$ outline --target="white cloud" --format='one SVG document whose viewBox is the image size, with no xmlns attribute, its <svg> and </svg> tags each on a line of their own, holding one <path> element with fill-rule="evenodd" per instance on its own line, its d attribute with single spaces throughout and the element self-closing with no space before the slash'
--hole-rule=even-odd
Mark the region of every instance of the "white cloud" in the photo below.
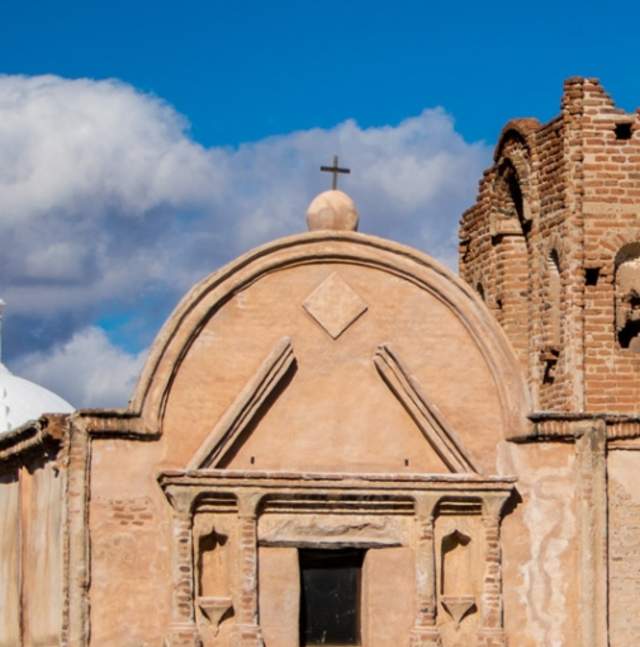
<svg viewBox="0 0 640 647">
<path fill-rule="evenodd" d="M 52 76 L 31 77 L 5 76 L 0 78 L 0 140 L 2 144 L 0 162 L 3 205 L 12 220 L 46 218 L 53 212 L 72 221 L 88 210 L 90 215 L 114 209 L 129 217 L 135 217 L 161 205 L 196 203 L 208 197 L 219 173 L 212 173 L 210 156 L 200 146 L 184 137 L 185 122 L 173 109 L 158 99 L 138 92 L 131 87 L 116 81 L 67 80 Z"/>
<path fill-rule="evenodd" d="M 16 374 L 31 380 L 52 390 L 76 407 L 121 407 L 126 405 L 131 395 L 146 356 L 146 350 L 133 356 L 111 344 L 105 333 L 97 327 L 88 327 L 75 333 L 71 339 L 50 351 L 39 351 L 25 355 L 14 364 Z"/>
<path fill-rule="evenodd" d="M 452 118 L 441 108 L 427 110 L 398 124 L 364 129 L 351 119 L 330 129 L 309 129 L 230 148 L 204 148 L 190 137 L 187 121 L 165 102 L 117 81 L 70 80 L 52 76 L 0 76 L 0 294 L 9 304 L 9 315 L 20 321 L 20 331 L 10 334 L 8 354 L 15 356 L 37 348 L 69 356 L 68 339 L 77 344 L 88 328 L 112 310 L 127 311 L 152 333 L 160 327 L 156 312 L 165 312 L 194 281 L 253 245 L 305 229 L 305 209 L 315 194 L 327 187 L 330 179 L 317 168 L 337 153 L 353 172 L 340 183 L 359 205 L 361 230 L 413 244 L 455 267 L 456 229 L 459 216 L 474 199 L 478 179 L 491 156 L 486 144 L 468 144 L 455 130 Z"/>
<path fill-rule="evenodd" d="M 193 275 L 179 276 L 184 266 L 174 255 L 187 252 L 188 231 L 177 241 L 170 229 L 183 212 L 207 213 L 225 183 L 223 165 L 216 163 L 216 151 L 207 151 L 186 136 L 186 121 L 162 101 L 116 81 L 67 80 L 52 76 L 32 77 L 0 76 L 0 223 L 2 288 L 13 312 L 47 316 L 54 310 L 89 311 L 101 300 L 132 296 L 149 280 L 167 281 L 171 275 L 184 283 Z"/>
</svg>

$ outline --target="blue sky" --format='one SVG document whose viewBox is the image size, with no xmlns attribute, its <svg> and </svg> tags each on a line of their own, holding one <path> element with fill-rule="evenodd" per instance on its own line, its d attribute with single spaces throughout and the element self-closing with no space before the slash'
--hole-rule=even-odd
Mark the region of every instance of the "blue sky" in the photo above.
<svg viewBox="0 0 640 647">
<path fill-rule="evenodd" d="M 363 127 L 395 123 L 430 106 L 442 105 L 455 117 L 458 130 L 468 139 L 494 139 L 508 117 L 531 114 L 547 120 L 556 112 L 561 81 L 572 74 L 600 76 L 622 107 L 633 108 L 640 94 L 640 77 L 637 73 L 638 21 L 640 14 L 637 3 L 576 2 L 515 2 L 344 1 L 339 3 L 307 1 L 202 2 L 161 0 L 129 2 L 5 2 L 0 29 L 0 59 L 5 73 L 54 73 L 65 77 L 118 78 L 168 101 L 191 121 L 194 137 L 205 145 L 233 145 L 299 129 L 330 126 L 352 117 Z"/>
<path fill-rule="evenodd" d="M 508 118 L 531 115 L 546 120 L 558 113 L 563 79 L 571 75 L 598 76 L 620 106 L 630 111 L 640 104 L 640 76 L 637 72 L 638 3 L 580 3 L 280 2 L 3 2 L 0 28 L 0 236 L 6 245 L 0 261 L 0 293 L 8 302 L 5 360 L 19 372 L 50 386 L 79 406 L 124 404 L 153 336 L 189 285 L 245 249 L 275 237 L 303 230 L 305 205 L 328 183 L 316 168 L 335 152 L 354 170 L 343 185 L 360 206 L 362 230 L 411 243 L 455 267 L 455 230 L 460 213 L 472 203 L 482 169 L 489 163 L 493 141 Z"/>
</svg>

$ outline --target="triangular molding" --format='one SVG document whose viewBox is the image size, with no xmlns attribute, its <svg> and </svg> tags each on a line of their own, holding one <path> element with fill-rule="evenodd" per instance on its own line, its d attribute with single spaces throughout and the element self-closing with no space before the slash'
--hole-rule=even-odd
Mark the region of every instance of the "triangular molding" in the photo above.
<svg viewBox="0 0 640 647">
<path fill-rule="evenodd" d="M 188 470 L 218 467 L 244 430 L 250 425 L 265 402 L 283 380 L 295 362 L 295 358 L 290 337 L 282 337 L 218 422 L 190 461 L 187 467 Z"/>
<path fill-rule="evenodd" d="M 455 473 L 479 473 L 468 453 L 463 447 L 452 428 L 450 427 L 437 407 L 424 393 L 413 376 L 408 371 L 387 344 L 381 344 L 374 355 L 373 361 L 382 379 L 410 415 L 433 448 L 448 468 Z"/>
</svg>

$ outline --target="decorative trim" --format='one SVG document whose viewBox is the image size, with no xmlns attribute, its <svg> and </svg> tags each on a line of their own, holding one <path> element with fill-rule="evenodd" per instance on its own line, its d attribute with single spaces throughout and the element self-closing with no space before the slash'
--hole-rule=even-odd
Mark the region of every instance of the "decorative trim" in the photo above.
<svg viewBox="0 0 640 647">
<path fill-rule="evenodd" d="M 13 430 L 0 434 L 0 462 L 24 456 L 29 451 L 43 448 L 49 440 L 60 442 L 64 436 L 69 414 L 48 414 L 36 420 L 27 422 Z"/>
<path fill-rule="evenodd" d="M 490 510 L 497 525 L 505 503 L 515 493 L 514 478 L 484 477 L 474 474 L 414 475 L 380 474 L 259 472 L 217 469 L 187 471 L 169 471 L 158 474 L 158 482 L 175 512 L 185 520 L 198 513 L 207 497 L 221 498 L 232 496 L 237 502 L 236 516 L 238 527 L 238 593 L 239 605 L 236 609 L 237 624 L 234 632 L 238 647 L 258 647 L 263 644 L 258 613 L 258 577 L 257 549 L 259 544 L 258 517 L 268 512 L 267 503 L 313 504 L 313 514 L 339 514 L 337 506 L 348 505 L 350 514 L 369 513 L 373 502 L 384 506 L 386 515 L 406 515 L 408 503 L 416 521 L 416 595 L 415 620 L 408 643 L 413 647 L 440 647 L 441 642 L 436 621 L 434 530 L 434 514 L 440 502 L 480 502 L 484 509 Z M 193 552 L 185 535 L 187 523 L 173 534 L 174 587 L 179 593 L 181 627 L 191 617 L 198 600 L 183 582 L 193 580 Z M 499 563 L 500 551 L 492 543 L 486 557 L 488 574 L 484 581 L 490 595 L 491 610 L 502 608 L 501 592 Z M 502 629 L 501 617 L 490 616 Z M 183 643 L 170 642 L 171 647 L 182 647 Z"/>
<path fill-rule="evenodd" d="M 90 628 L 90 603 L 89 592 L 91 571 L 89 525 L 90 469 L 91 458 L 90 437 L 79 421 L 72 417 L 66 434 L 64 452 L 65 467 L 64 550 L 63 556 L 64 572 L 64 585 L 63 616 L 61 642 L 61 647 L 85 647 L 89 644 Z"/>
<path fill-rule="evenodd" d="M 406 410 L 438 455 L 449 469 L 456 473 L 465 472 L 478 473 L 478 470 L 454 431 L 448 424 L 436 405 L 430 400 L 422 390 L 415 379 L 403 365 L 387 344 L 381 344 L 374 355 L 373 361 L 382 379 Z"/>
<path fill-rule="evenodd" d="M 516 443 L 543 442 L 574 442 L 584 434 L 585 423 L 595 423 L 602 420 L 606 427 L 606 438 L 609 443 L 640 438 L 640 416 L 636 416 L 606 412 L 598 413 L 582 412 L 578 413 L 566 412 L 552 412 L 542 411 L 530 414 L 529 419 L 532 424 L 529 432 L 525 434 L 515 434 L 507 437 L 508 441 Z"/>
<path fill-rule="evenodd" d="M 407 495 L 415 491 L 446 492 L 450 494 L 464 494 L 464 498 L 474 499 L 476 492 L 501 494 L 512 492 L 517 480 L 516 476 L 486 476 L 468 473 L 455 474 L 393 473 L 290 472 L 274 470 L 203 469 L 199 470 L 166 470 L 158 474 L 157 480 L 173 506 L 171 496 L 174 487 L 213 491 L 240 491 L 246 489 L 254 491 L 262 490 L 267 495 L 269 491 L 281 489 L 292 494 L 296 501 L 298 490 L 306 490 L 315 495 L 328 493 L 338 490 L 379 490 L 383 492 L 396 491 Z"/>
<path fill-rule="evenodd" d="M 320 283 L 306 298 L 302 305 L 307 314 L 334 340 L 338 338 L 359 319 L 365 314 L 368 309 L 366 302 L 359 295 L 337 272 L 333 272 Z"/>
<path fill-rule="evenodd" d="M 281 383 L 296 361 L 290 337 L 283 337 L 276 345 L 218 422 L 189 462 L 186 469 L 191 470 L 219 466 L 242 433 L 256 417 L 262 406 Z"/>
</svg>

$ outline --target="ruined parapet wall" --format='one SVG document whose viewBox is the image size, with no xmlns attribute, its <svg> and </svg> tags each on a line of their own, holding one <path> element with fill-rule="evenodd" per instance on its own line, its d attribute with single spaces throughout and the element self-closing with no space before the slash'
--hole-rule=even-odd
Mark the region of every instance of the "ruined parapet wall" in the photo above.
<svg viewBox="0 0 640 647">
<path fill-rule="evenodd" d="M 531 149 L 525 134 L 535 125 L 524 121 L 510 123 L 505 129 L 501 143 L 496 151 L 494 166 L 486 172 L 480 184 L 479 198 L 475 206 L 464 215 L 461 230 L 460 269 L 462 275 L 481 295 L 506 332 L 524 368 L 528 369 L 528 321 L 527 296 L 529 288 L 528 249 L 530 244 L 531 204 Z"/>
<path fill-rule="evenodd" d="M 584 265 L 587 276 L 585 288 L 585 407 L 593 411 L 616 411 L 637 414 L 640 410 L 640 275 L 638 260 L 640 254 L 640 113 L 627 114 L 619 110 L 597 82 L 586 80 L 584 86 L 582 128 L 584 167 Z"/>
<path fill-rule="evenodd" d="M 640 387 L 640 295 L 640 228 L 635 223 L 640 209 L 640 123 L 638 114 L 630 115 L 620 111 L 595 79 L 571 78 L 565 84 L 560 115 L 544 126 L 529 118 L 508 123 L 497 144 L 493 166 L 483 175 L 476 204 L 463 215 L 460 228 L 460 274 L 481 294 L 507 334 L 526 371 L 535 406 L 540 410 L 638 413 Z"/>
<path fill-rule="evenodd" d="M 504 129 L 495 153 L 493 166 L 486 171 L 480 183 L 479 196 L 476 204 L 463 215 L 460 230 L 460 273 L 483 297 L 486 303 L 507 334 L 527 374 L 530 388 L 536 407 L 541 400 L 545 407 L 562 409 L 571 398 L 570 371 L 559 351 L 563 343 L 564 331 L 560 323 L 565 317 L 567 303 L 561 297 L 561 287 L 565 279 L 564 223 L 567 218 L 564 175 L 563 122 L 559 117 L 543 127 L 534 119 L 523 119 L 510 122 Z M 554 310 L 544 306 L 553 301 Z"/>
<path fill-rule="evenodd" d="M 559 117 L 536 131 L 535 141 L 539 162 L 536 174 L 539 186 L 537 211 L 539 216 L 534 230 L 537 238 L 531 261 L 532 270 L 531 283 L 537 287 L 530 297 L 531 318 L 535 321 L 536 334 L 530 340 L 532 369 L 531 380 L 535 382 L 534 392 L 538 394 L 538 407 L 544 410 L 572 410 L 580 405 L 579 375 L 575 370 L 575 358 L 580 349 L 575 333 L 579 317 L 579 307 L 569 286 L 583 279 L 576 274 L 571 238 L 576 235 L 575 212 L 571 204 L 569 188 L 569 170 L 567 141 L 570 137 L 570 126 L 564 117 Z"/>
</svg>

